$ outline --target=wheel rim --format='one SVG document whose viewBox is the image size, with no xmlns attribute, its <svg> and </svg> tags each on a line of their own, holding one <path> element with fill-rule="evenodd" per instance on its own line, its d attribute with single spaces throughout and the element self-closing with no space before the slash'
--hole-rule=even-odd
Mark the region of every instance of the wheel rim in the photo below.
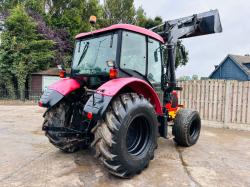
<svg viewBox="0 0 250 187">
<path fill-rule="evenodd" d="M 196 136 L 198 134 L 199 130 L 199 121 L 198 120 L 194 120 L 191 124 L 189 131 L 190 138 L 191 136 L 192 138 Z"/>
<path fill-rule="evenodd" d="M 138 116 L 133 119 L 128 128 L 127 134 L 126 137 L 126 142 L 127 150 L 130 155 L 137 156 L 144 152 L 146 147 L 149 142 L 150 132 L 150 126 L 148 120 L 143 116 Z"/>
</svg>

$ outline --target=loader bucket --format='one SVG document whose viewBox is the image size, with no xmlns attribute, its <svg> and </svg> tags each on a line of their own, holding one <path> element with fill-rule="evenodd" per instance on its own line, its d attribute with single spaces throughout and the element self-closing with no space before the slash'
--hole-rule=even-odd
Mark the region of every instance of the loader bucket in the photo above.
<svg viewBox="0 0 250 187">
<path fill-rule="evenodd" d="M 198 20 L 200 20 L 199 28 L 197 32 L 198 35 L 203 35 L 207 34 L 218 33 L 222 32 L 222 28 L 220 20 L 220 18 L 218 10 L 214 10 L 209 12 L 198 14 L 197 16 Z"/>
<path fill-rule="evenodd" d="M 197 36 L 205 35 L 209 34 L 218 33 L 222 32 L 222 28 L 219 14 L 218 10 L 212 10 L 210 11 L 183 18 L 169 21 L 167 22 L 171 25 L 174 25 L 182 22 L 188 25 L 188 21 L 186 20 L 192 20 L 196 17 L 197 18 L 198 26 L 195 30 L 195 31 L 189 34 L 182 37 L 180 38 L 187 38 Z M 191 24 L 190 26 L 192 26 Z"/>
</svg>

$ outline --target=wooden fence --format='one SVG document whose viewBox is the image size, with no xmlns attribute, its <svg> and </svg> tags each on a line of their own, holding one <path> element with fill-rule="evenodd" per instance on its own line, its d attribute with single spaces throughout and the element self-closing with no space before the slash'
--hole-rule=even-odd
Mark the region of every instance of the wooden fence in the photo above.
<svg viewBox="0 0 250 187">
<path fill-rule="evenodd" d="M 182 104 L 186 107 L 196 109 L 200 113 L 202 120 L 208 120 L 221 122 L 226 123 L 231 123 L 250 124 L 250 81 L 242 81 L 244 82 L 237 81 L 215 80 L 201 80 L 197 81 L 182 81 L 177 84 L 183 88 L 183 90 L 178 92 L 180 100 L 180 104 Z"/>
</svg>

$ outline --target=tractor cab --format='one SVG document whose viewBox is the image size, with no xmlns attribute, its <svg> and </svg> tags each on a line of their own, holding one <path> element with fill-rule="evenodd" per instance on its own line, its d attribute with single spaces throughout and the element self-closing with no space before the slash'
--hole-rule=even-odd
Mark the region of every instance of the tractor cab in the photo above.
<svg viewBox="0 0 250 187">
<path fill-rule="evenodd" d="M 137 26 L 125 24 L 118 24 L 107 28 L 87 33 L 80 34 L 76 37 L 76 41 L 72 66 L 72 77 L 88 77 L 89 83 L 91 87 L 98 87 L 105 82 L 113 78 L 128 77 L 134 77 L 142 79 L 152 85 L 158 86 L 159 88 L 161 82 L 162 66 L 162 53 L 161 47 L 164 43 L 163 37 L 153 32 Z"/>
</svg>

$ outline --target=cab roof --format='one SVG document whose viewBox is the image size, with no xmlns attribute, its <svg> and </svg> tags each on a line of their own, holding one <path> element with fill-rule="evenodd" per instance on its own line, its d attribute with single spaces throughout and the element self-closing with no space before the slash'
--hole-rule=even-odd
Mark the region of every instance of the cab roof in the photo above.
<svg viewBox="0 0 250 187">
<path fill-rule="evenodd" d="M 148 36 L 161 42 L 162 43 L 164 43 L 164 39 L 161 36 L 154 32 L 144 28 L 133 25 L 127 24 L 116 24 L 102 29 L 96 30 L 92 32 L 81 33 L 76 36 L 75 38 L 78 39 L 83 38 L 89 36 L 93 34 L 98 34 L 107 32 L 115 30 L 120 30 L 118 29 L 126 30 L 134 32 Z"/>
</svg>

